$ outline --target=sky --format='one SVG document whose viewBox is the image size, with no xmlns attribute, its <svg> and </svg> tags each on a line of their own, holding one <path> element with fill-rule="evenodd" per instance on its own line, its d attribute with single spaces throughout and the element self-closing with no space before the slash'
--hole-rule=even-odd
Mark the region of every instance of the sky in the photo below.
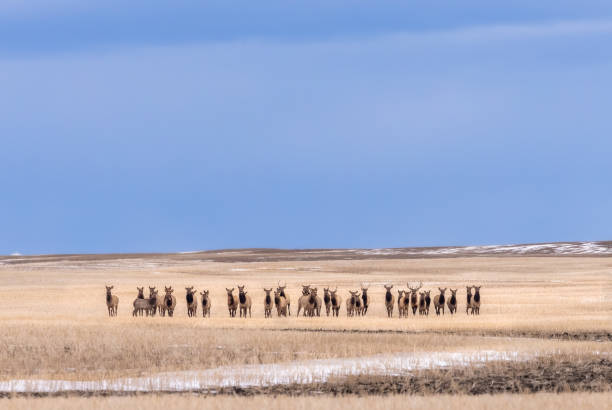
<svg viewBox="0 0 612 410">
<path fill-rule="evenodd" d="M 612 1 L 517 1 L 501 5 L 486 1 L 235 1 L 84 1 L 3 0 L 0 9 L 0 254 L 167 252 L 250 247 L 301 248 L 356 248 L 612 240 Z"/>
</svg>

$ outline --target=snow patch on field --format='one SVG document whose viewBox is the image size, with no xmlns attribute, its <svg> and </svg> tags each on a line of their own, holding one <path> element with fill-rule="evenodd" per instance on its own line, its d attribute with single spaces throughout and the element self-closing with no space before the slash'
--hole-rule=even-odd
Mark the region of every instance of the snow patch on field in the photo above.
<svg viewBox="0 0 612 410">
<path fill-rule="evenodd" d="M 370 249 L 355 250 L 354 253 L 361 255 L 427 255 L 473 255 L 496 254 L 513 254 L 520 255 L 541 254 L 564 255 L 608 255 L 612 254 L 612 247 L 609 243 L 593 242 L 582 242 L 578 243 L 550 243 L 518 245 L 492 245 L 478 246 L 456 247 L 422 248 L 392 248 Z"/>
<path fill-rule="evenodd" d="M 417 370 L 455 366 L 470 366 L 481 365 L 488 361 L 528 360 L 534 356 L 505 351 L 474 351 L 470 352 L 446 352 L 402 353 L 391 355 L 378 355 L 366 357 L 301 361 L 286 363 L 233 366 L 227 366 L 199 371 L 167 372 L 144 377 L 88 381 L 50 380 L 12 380 L 0 382 L 0 392 L 14 393 L 19 392 L 38 393 L 47 393 L 77 391 L 82 392 L 109 391 L 134 392 L 212 390 L 222 387 L 258 387 L 274 385 L 314 383 L 326 382 L 332 377 L 341 377 L 361 375 L 404 375 Z"/>
</svg>

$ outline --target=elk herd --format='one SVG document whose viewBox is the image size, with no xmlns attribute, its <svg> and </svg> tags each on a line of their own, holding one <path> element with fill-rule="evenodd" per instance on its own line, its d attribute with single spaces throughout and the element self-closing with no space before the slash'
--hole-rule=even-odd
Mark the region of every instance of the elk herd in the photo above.
<svg viewBox="0 0 612 410">
<path fill-rule="evenodd" d="M 412 287 L 409 282 L 406 289 L 397 289 L 397 298 L 392 290 L 395 286 L 391 284 L 384 285 L 384 300 L 387 316 L 392 318 L 396 303 L 399 318 L 418 314 L 422 316 L 429 315 L 432 299 L 430 290 L 421 290 L 424 284 L 420 281 L 419 285 Z M 302 285 L 302 292 L 297 301 L 297 316 L 320 317 L 324 305 L 326 316 L 338 317 L 342 303 L 342 297 L 338 292 L 337 286 L 333 291 L 327 287 L 323 288 L 322 299 L 317 288 L 310 285 Z M 137 296 L 133 303 L 132 316 L 173 316 L 177 303 L 172 286 L 165 286 L 163 296 L 159 295 L 156 287 L 149 287 L 149 296 L 145 298 L 144 287 L 137 287 Z M 263 306 L 265 318 L 270 318 L 274 308 L 278 317 L 291 316 L 291 299 L 286 291 L 287 285 L 279 282 L 277 288 L 264 288 Z M 227 296 L 227 306 L 230 317 L 235 317 L 238 309 L 240 317 L 251 317 L 252 300 L 245 285 L 237 285 L 237 292 L 232 288 L 226 288 Z M 199 308 L 203 317 L 210 317 L 211 301 L 208 289 L 198 292 L 193 286 L 184 288 L 188 317 L 197 317 Z M 347 317 L 366 316 L 372 300 L 368 292 L 369 286 L 362 284 L 359 290 L 349 290 L 345 301 Z M 457 295 L 458 289 L 438 288 L 438 294 L 433 296 L 433 305 L 436 315 L 444 315 L 447 308 L 451 315 L 456 313 L 458 304 Z M 466 286 L 466 314 L 479 315 L 480 309 L 480 286 Z M 109 316 L 117 316 L 119 298 L 112 294 L 113 286 L 106 286 L 106 302 Z"/>
</svg>

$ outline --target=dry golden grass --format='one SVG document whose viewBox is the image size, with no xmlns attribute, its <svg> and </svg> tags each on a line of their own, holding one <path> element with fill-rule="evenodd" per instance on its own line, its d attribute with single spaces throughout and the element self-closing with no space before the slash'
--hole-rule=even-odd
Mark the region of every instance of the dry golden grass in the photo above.
<svg viewBox="0 0 612 410">
<path fill-rule="evenodd" d="M 612 400 L 612 393 L 565 393 L 561 394 L 540 393 L 524 395 L 511 394 L 475 396 L 420 396 L 328 397 L 278 397 L 272 400 L 268 397 L 206 397 L 194 395 L 154 395 L 121 397 L 69 398 L 58 397 L 54 398 L 26 398 L 0 399 L 0 405 L 7 410 L 42 409 L 57 410 L 102 409 L 112 408 L 117 409 L 145 409 L 149 410 L 177 408 L 182 409 L 241 409 L 250 408 L 283 409 L 342 408 L 378 410 L 401 409 L 408 408 L 430 410 L 457 408 L 468 409 L 515 409 L 519 410 L 566 409 L 602 409 L 609 408 L 609 404 Z"/>
<path fill-rule="evenodd" d="M 459 351 L 471 349 L 509 350 L 530 352 L 580 354 L 596 351 L 612 352 L 611 342 L 549 340 L 550 333 L 591 333 L 606 334 L 612 332 L 612 259 L 591 257 L 477 257 L 471 258 L 388 260 L 226 263 L 202 262 L 152 264 L 145 259 L 135 262 L 92 260 L 77 267 L 62 261 L 0 266 L 0 322 L 0 360 L 3 364 L 0 378 L 37 377 L 80 379 L 147 374 L 154 371 L 200 369 L 229 364 L 267 363 L 412 351 Z M 363 281 L 369 283 L 372 303 L 367 317 L 347 318 L 343 304 L 340 318 L 263 318 L 263 287 L 276 286 L 278 280 L 287 282 L 294 316 L 301 284 L 338 287 L 343 298 Z M 436 317 L 432 312 L 429 317 L 411 316 L 405 319 L 387 318 L 383 300 L 383 283 L 394 283 L 396 289 L 423 280 L 425 290 L 440 287 L 459 288 L 459 314 Z M 132 318 L 131 307 L 138 286 L 174 286 L 178 304 L 175 317 Z M 225 287 L 236 287 L 238 283 L 246 285 L 253 300 L 253 318 L 228 318 Z M 187 318 L 184 286 L 212 290 L 212 319 Z M 465 285 L 483 285 L 481 316 L 465 315 Z M 109 319 L 106 308 L 104 284 L 113 284 L 120 300 L 118 317 Z M 399 330 L 410 332 L 438 332 L 443 334 L 378 334 L 303 332 L 303 330 L 359 330 L 366 331 Z M 485 335 L 508 336 L 524 332 L 544 338 L 481 337 Z"/>
<path fill-rule="evenodd" d="M 358 357 L 397 352 L 470 352 L 481 350 L 512 351 L 534 354 L 558 354 L 581 355 L 596 351 L 612 352 L 612 342 L 566 341 L 542 339 L 420 334 L 411 335 L 374 333 L 345 335 L 325 332 L 304 333 L 295 331 L 281 332 L 261 330 L 226 330 L 207 327 L 199 322 L 191 324 L 185 319 L 169 327 L 164 324 L 156 323 L 156 319 L 148 319 L 130 326 L 124 324 L 106 323 L 96 326 L 88 324 L 40 324 L 25 326 L 12 324 L 5 326 L 0 334 L 0 360 L 3 364 L 0 379 L 25 378 L 31 377 L 73 380 L 93 380 L 104 377 L 127 376 L 139 376 L 151 372 L 213 368 L 226 365 L 273 363 L 333 358 Z"/>
</svg>

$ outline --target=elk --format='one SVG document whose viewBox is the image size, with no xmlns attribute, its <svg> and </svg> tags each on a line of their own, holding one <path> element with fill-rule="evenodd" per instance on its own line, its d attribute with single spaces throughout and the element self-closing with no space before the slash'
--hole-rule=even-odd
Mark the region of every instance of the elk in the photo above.
<svg viewBox="0 0 612 410">
<path fill-rule="evenodd" d="M 301 285 L 303 289 L 302 290 L 302 297 L 301 295 L 298 301 L 298 310 L 297 315 L 299 316 L 301 310 L 303 310 L 303 316 L 306 316 L 306 312 L 309 305 L 310 293 L 310 285 Z"/>
<path fill-rule="evenodd" d="M 347 299 L 346 303 L 347 307 L 347 317 L 349 316 L 353 316 L 355 315 L 356 305 L 359 298 L 358 293 L 358 291 L 349 291 L 349 292 L 351 296 Z"/>
<path fill-rule="evenodd" d="M 410 309 L 410 300 L 411 292 L 409 291 L 404 291 L 404 301 L 403 303 L 404 307 L 404 311 L 403 313 L 404 317 L 408 317 Z"/>
<path fill-rule="evenodd" d="M 197 314 L 197 305 L 198 307 L 197 295 L 193 295 L 198 291 L 195 290 L 193 286 L 191 287 L 186 287 L 186 299 L 188 312 L 188 316 L 191 317 L 195 317 Z"/>
<path fill-rule="evenodd" d="M 470 286 L 466 286 L 466 299 L 467 297 L 466 304 L 466 314 L 468 314 L 468 310 L 470 309 L 472 301 L 472 287 Z"/>
<path fill-rule="evenodd" d="M 136 306 L 136 301 L 139 300 L 144 300 L 144 287 L 137 287 L 137 295 L 136 299 L 133 304 L 134 306 L 133 316 L 139 315 L 142 316 L 145 312 L 144 306 L 146 306 L 147 305 L 143 303 L 139 304 L 141 307 L 137 309 Z M 147 317 L 149 312 L 147 310 Z"/>
<path fill-rule="evenodd" d="M 452 290 L 454 289 L 450 288 L 451 295 L 447 303 L 447 305 L 451 314 L 456 313 L 457 309 L 457 302 L 456 293 L 458 289 Z"/>
<path fill-rule="evenodd" d="M 317 294 L 318 288 L 315 288 L 311 290 L 314 295 L 315 301 L 313 308 L 313 310 L 311 316 L 313 316 L 316 314 L 317 317 L 320 317 L 320 313 L 322 306 L 322 300 Z"/>
<path fill-rule="evenodd" d="M 360 291 L 357 291 L 357 293 L 355 301 L 355 314 L 358 314 L 356 315 L 361 316 L 363 312 L 363 306 L 361 298 L 358 292 Z"/>
<path fill-rule="evenodd" d="M 174 291 L 171 286 L 169 287 L 165 287 L 165 294 L 163 302 L 164 304 L 164 310 L 168 312 L 168 316 L 172 317 L 173 315 L 174 310 L 176 306 L 176 298 L 172 294 Z"/>
<path fill-rule="evenodd" d="M 324 288 L 324 294 L 323 301 L 325 305 L 326 311 L 326 315 L 329 316 L 331 309 L 332 304 L 331 303 L 331 299 L 330 295 L 329 288 Z"/>
<path fill-rule="evenodd" d="M 269 289 L 263 288 L 264 291 L 266 295 L 265 294 L 264 301 L 264 312 L 265 318 L 270 318 L 272 314 L 273 301 L 272 298 L 270 294 L 272 290 L 272 288 Z"/>
<path fill-rule="evenodd" d="M 480 293 L 480 288 L 483 286 L 473 286 L 474 290 L 473 300 L 471 305 L 472 313 L 473 314 L 479 315 L 480 306 L 481 302 Z"/>
<path fill-rule="evenodd" d="M 133 311 L 133 317 L 138 315 L 142 316 L 144 311 L 145 314 L 146 312 L 146 316 L 153 315 L 157 305 L 157 291 L 153 291 L 150 298 L 146 299 L 142 298 L 136 298 L 133 303 L 134 310 Z"/>
<path fill-rule="evenodd" d="M 114 287 L 114 285 L 112 286 L 105 286 L 106 288 L 106 303 L 108 310 L 109 317 L 110 316 L 117 316 L 118 304 L 119 300 L 117 296 L 112 294 L 111 292 Z"/>
<path fill-rule="evenodd" d="M 307 302 L 304 308 L 304 316 L 308 316 L 312 317 L 316 314 L 317 306 L 317 299 L 321 300 L 319 299 L 317 295 L 317 288 L 311 288 L 308 296 L 307 297 Z"/>
<path fill-rule="evenodd" d="M 405 313 L 405 303 L 406 299 L 404 295 L 406 292 L 403 290 L 398 290 L 398 317 L 403 317 Z"/>
<path fill-rule="evenodd" d="M 430 295 L 431 291 L 432 290 L 429 290 L 424 292 L 425 294 L 425 301 L 426 315 L 428 315 L 429 314 L 431 299 Z"/>
<path fill-rule="evenodd" d="M 393 287 L 393 285 L 384 285 L 385 290 L 386 288 L 385 299 L 385 304 L 387 311 L 388 317 L 392 317 L 393 315 L 393 311 L 395 302 L 395 298 L 391 291 Z"/>
<path fill-rule="evenodd" d="M 245 287 L 245 285 L 239 286 L 238 284 L 239 296 L 238 294 L 239 301 L 240 317 L 242 317 L 246 318 L 247 314 L 247 310 L 250 318 L 251 316 L 251 297 L 244 291 Z"/>
<path fill-rule="evenodd" d="M 163 298 L 156 297 L 156 305 L 154 308 L 153 314 L 154 316 L 157 311 L 161 316 L 165 314 Z M 156 287 L 153 287 L 149 286 L 149 298 L 152 298 L 152 295 L 155 290 L 156 292 Z M 158 292 L 155 293 L 158 294 Z"/>
<path fill-rule="evenodd" d="M 274 302 L 276 306 L 277 310 L 277 315 L 278 317 L 283 316 L 287 317 L 287 301 L 285 297 L 280 294 L 282 293 L 278 290 L 274 292 Z"/>
<path fill-rule="evenodd" d="M 288 315 L 291 316 L 290 308 L 290 304 L 291 304 L 289 295 L 285 292 L 286 285 L 286 281 L 285 283 L 282 287 L 280 284 L 280 280 L 278 283 L 277 291 L 279 292 L 279 296 L 281 296 L 285 298 L 286 299 L 287 309 Z"/>
<path fill-rule="evenodd" d="M 209 290 L 202 290 L 204 291 L 199 292 L 201 296 L 202 314 L 203 318 L 204 317 L 208 316 L 210 319 L 211 302 L 209 296 Z"/>
<path fill-rule="evenodd" d="M 415 315 L 418 307 L 418 300 L 417 293 L 420 288 L 422 288 L 422 282 L 420 282 L 419 286 L 415 288 L 412 288 L 409 283 L 407 285 L 411 292 L 410 295 L 410 305 L 412 309 L 413 315 Z M 408 306 L 405 307 L 408 309 Z"/>
<path fill-rule="evenodd" d="M 332 312 L 332 316 L 336 316 L 337 317 L 339 316 L 339 312 L 342 300 L 341 296 L 337 294 L 337 287 L 334 291 L 330 291 L 330 299 Z"/>
<path fill-rule="evenodd" d="M 237 308 L 238 304 L 238 300 L 236 298 L 233 294 L 234 288 L 230 289 L 226 288 L 227 296 L 228 297 L 227 301 L 229 313 L 230 317 L 235 317 L 235 315 Z"/>
<path fill-rule="evenodd" d="M 150 287 L 149 285 L 149 299 L 151 300 L 152 304 L 150 308 L 150 312 L 151 316 L 155 316 L 156 313 L 160 302 L 160 298 L 157 298 L 158 292 L 156 291 L 156 287 Z"/>
<path fill-rule="evenodd" d="M 365 316 L 367 312 L 369 305 L 370 299 L 367 293 L 369 286 L 365 288 L 363 284 L 361 285 L 362 293 L 361 297 L 362 301 L 362 314 Z"/>
<path fill-rule="evenodd" d="M 439 315 L 441 310 L 442 314 L 444 314 L 445 304 L 445 292 L 448 288 L 441 289 L 443 288 L 438 288 L 440 292 L 440 294 L 435 296 L 434 299 L 434 306 L 436 311 L 436 315 Z"/>
<path fill-rule="evenodd" d="M 419 298 L 419 314 L 421 315 L 425 315 L 426 313 L 426 306 L 425 297 L 426 293 L 424 292 L 419 292 L 420 297 Z"/>
</svg>

